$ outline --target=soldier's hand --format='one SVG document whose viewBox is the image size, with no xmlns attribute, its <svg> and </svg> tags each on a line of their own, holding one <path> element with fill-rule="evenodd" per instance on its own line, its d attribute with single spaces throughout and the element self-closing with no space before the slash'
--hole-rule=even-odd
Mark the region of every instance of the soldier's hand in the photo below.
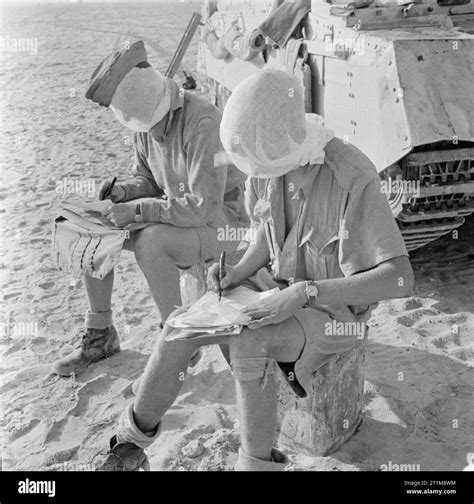
<svg viewBox="0 0 474 504">
<path fill-rule="evenodd" d="M 125 190 L 121 186 L 116 184 L 113 188 L 111 194 L 106 198 L 111 200 L 114 203 L 118 203 L 122 201 L 125 197 Z M 102 185 L 99 191 L 99 200 L 106 200 L 105 195 L 111 185 L 111 181 L 105 181 Z"/>
<path fill-rule="evenodd" d="M 224 296 L 241 283 L 241 281 L 234 267 L 227 265 L 225 267 L 225 275 L 223 279 L 219 279 L 219 264 L 215 263 L 209 268 L 208 273 L 207 281 L 209 289 L 218 292 L 220 284 L 222 291 L 222 293 Z"/>
<path fill-rule="evenodd" d="M 135 203 L 125 203 L 113 204 L 102 212 L 102 215 L 107 218 L 118 228 L 123 228 L 129 224 L 135 222 Z"/>
</svg>

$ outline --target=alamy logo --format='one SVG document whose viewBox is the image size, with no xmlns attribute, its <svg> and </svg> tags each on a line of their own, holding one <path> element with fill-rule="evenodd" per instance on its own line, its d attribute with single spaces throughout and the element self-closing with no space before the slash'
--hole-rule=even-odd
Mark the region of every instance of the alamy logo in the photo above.
<svg viewBox="0 0 474 504">
<path fill-rule="evenodd" d="M 55 497 L 56 493 L 55 487 L 56 483 L 55 481 L 36 481 L 27 479 L 26 480 L 18 482 L 18 494 L 48 494 L 48 497 Z"/>
<path fill-rule="evenodd" d="M 420 464 L 395 464 L 391 462 L 393 461 L 388 461 L 388 464 L 382 464 L 380 467 L 381 471 L 403 472 L 406 471 L 420 471 Z"/>
</svg>

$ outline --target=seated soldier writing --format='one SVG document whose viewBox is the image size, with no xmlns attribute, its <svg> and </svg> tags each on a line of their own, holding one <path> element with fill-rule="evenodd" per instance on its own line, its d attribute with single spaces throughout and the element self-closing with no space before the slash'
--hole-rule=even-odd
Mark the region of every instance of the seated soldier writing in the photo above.
<svg viewBox="0 0 474 504">
<path fill-rule="evenodd" d="M 253 320 L 239 335 L 227 336 L 219 341 L 228 344 L 232 371 L 235 379 L 241 443 L 236 470 L 283 470 L 288 462 L 286 455 L 274 447 L 277 401 L 273 374 L 276 361 L 285 373 L 294 372 L 295 379 L 289 382 L 299 398 L 307 394 L 312 377 L 316 370 L 336 354 L 350 350 L 358 340 L 351 326 L 356 322 L 365 325 L 379 300 L 408 296 L 412 292 L 414 280 L 404 243 L 381 189 L 375 166 L 357 148 L 334 137 L 332 132 L 325 129 L 319 116 L 304 113 L 303 89 L 297 78 L 279 70 L 264 70 L 256 73 L 236 87 L 225 109 L 221 125 L 221 139 L 228 154 L 237 167 L 250 176 L 247 192 L 248 211 L 257 230 L 257 238 L 236 266 L 226 268 L 226 276 L 219 280 L 217 264 L 209 270 L 210 288 L 228 290 L 242 283 L 261 290 L 281 286 L 281 290 L 245 310 Z M 135 470 L 146 465 L 145 449 L 160 435 L 162 418 L 175 400 L 183 383 L 179 379 L 197 347 L 213 340 L 164 341 L 171 328 L 166 326 L 146 367 L 135 402 L 123 414 L 101 470 Z M 351 327 L 346 334 L 327 332 L 334 320 Z"/>
<path fill-rule="evenodd" d="M 104 213 L 117 228 L 136 222 L 148 224 L 146 228 L 132 234 L 123 247 L 134 252 L 137 262 L 144 274 L 164 323 L 175 306 L 181 305 L 178 268 L 185 268 L 214 259 L 221 246 L 217 241 L 217 226 L 234 225 L 247 219 L 243 202 L 243 183 L 246 177 L 233 166 L 215 166 L 216 155 L 223 150 L 219 137 L 220 111 L 206 100 L 183 90 L 172 80 L 163 76 L 148 64 L 144 43 L 140 41 L 121 51 L 113 53 L 101 63 L 92 76 L 86 95 L 90 100 L 111 109 L 118 120 L 134 132 L 135 162 L 132 172 L 135 177 L 125 182 L 115 184 L 111 192 L 108 182 L 101 187 L 100 198 L 108 192 L 113 203 Z M 118 352 L 120 348 L 118 335 L 113 325 L 111 304 L 114 276 L 113 271 L 101 280 L 85 275 L 85 285 L 90 307 L 86 314 L 80 349 L 53 364 L 53 373 L 64 376 L 80 373 L 90 364 Z"/>
</svg>

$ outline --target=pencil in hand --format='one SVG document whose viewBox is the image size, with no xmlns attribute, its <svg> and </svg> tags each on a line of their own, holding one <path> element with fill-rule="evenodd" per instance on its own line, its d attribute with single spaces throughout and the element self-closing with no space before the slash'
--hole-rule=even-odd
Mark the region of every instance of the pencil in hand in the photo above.
<svg viewBox="0 0 474 504">
<path fill-rule="evenodd" d="M 117 180 L 117 177 L 114 177 L 112 181 L 109 186 L 104 193 L 102 199 L 105 200 L 111 195 L 115 184 Z"/>
<path fill-rule="evenodd" d="M 222 293 L 221 281 L 222 281 L 225 276 L 225 270 L 226 252 L 222 250 L 219 263 L 219 272 L 218 276 L 219 284 L 219 302 L 221 301 Z"/>
</svg>

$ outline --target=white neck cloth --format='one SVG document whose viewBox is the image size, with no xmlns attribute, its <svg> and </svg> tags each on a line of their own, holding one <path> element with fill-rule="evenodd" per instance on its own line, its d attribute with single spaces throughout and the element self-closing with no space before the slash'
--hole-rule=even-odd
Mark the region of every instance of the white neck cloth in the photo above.
<svg viewBox="0 0 474 504">
<path fill-rule="evenodd" d="M 290 146 L 290 151 L 286 156 L 275 159 L 269 159 L 265 154 L 261 148 L 257 145 L 257 153 L 253 153 L 241 142 L 240 149 L 245 154 L 241 155 L 226 148 L 229 157 L 238 168 L 249 176 L 259 178 L 272 178 L 282 176 L 289 172 L 307 164 L 320 164 L 324 163 L 325 155 L 324 149 L 326 145 L 334 136 L 334 131 L 324 128 L 324 119 L 320 116 L 316 114 L 305 114 L 305 120 L 306 136 L 301 144 L 295 143 L 292 139 L 288 138 Z"/>
</svg>

